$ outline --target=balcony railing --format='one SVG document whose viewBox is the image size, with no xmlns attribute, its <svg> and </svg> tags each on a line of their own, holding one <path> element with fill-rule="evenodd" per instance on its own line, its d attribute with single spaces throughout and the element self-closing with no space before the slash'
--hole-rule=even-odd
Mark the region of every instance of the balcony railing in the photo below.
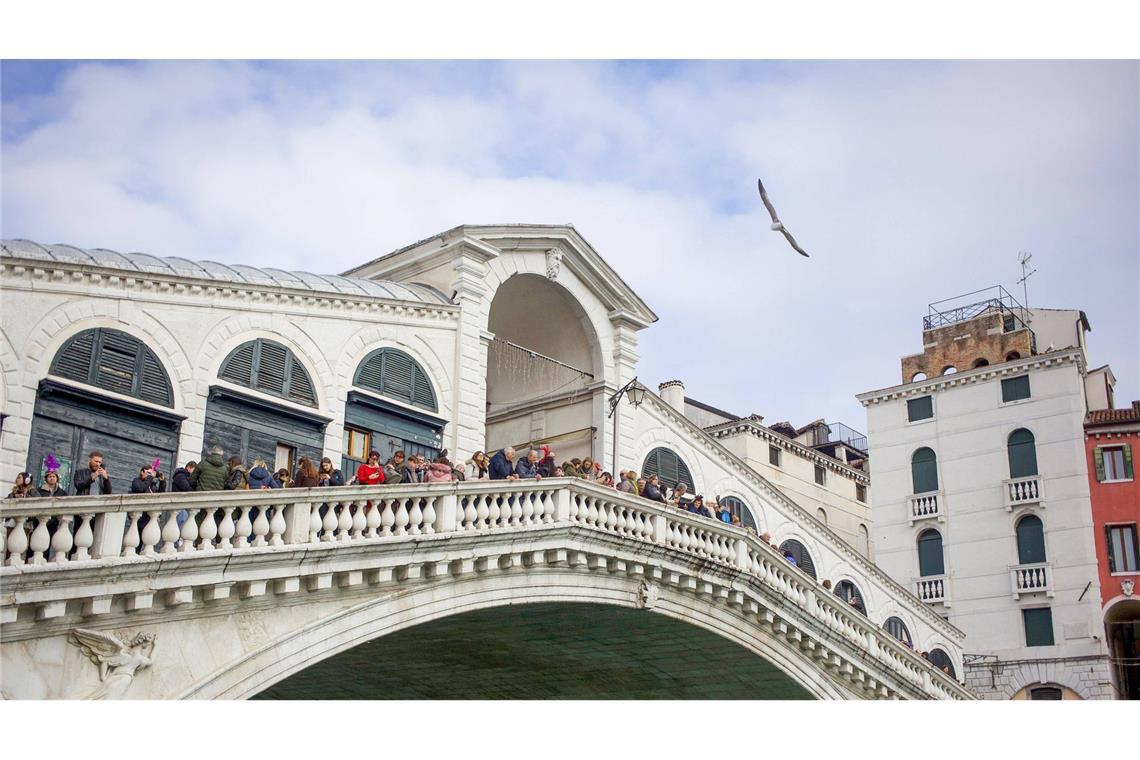
<svg viewBox="0 0 1140 760">
<path fill-rule="evenodd" d="M 929 604 L 938 603 L 944 604 L 948 606 L 946 591 L 946 575 L 938 575 L 936 576 L 925 576 L 915 580 L 916 595 L 922 601 Z"/>
<path fill-rule="evenodd" d="M 911 525 L 918 520 L 931 519 L 943 520 L 944 514 L 942 509 L 943 495 L 941 491 L 933 491 L 920 494 L 912 494 L 907 497 L 908 519 Z"/>
<path fill-rule="evenodd" d="M 1024 505 L 1035 504 L 1039 506 L 1044 506 L 1042 480 L 1040 476 L 1035 475 L 1027 477 L 1005 480 L 1003 484 L 1005 503 L 1007 510 Z"/>
<path fill-rule="evenodd" d="M 1051 566 L 1047 563 L 1041 563 L 1025 564 L 1013 566 L 1010 570 L 1011 578 L 1012 595 L 1015 600 L 1023 594 L 1044 593 L 1049 597 L 1053 595 Z"/>
</svg>

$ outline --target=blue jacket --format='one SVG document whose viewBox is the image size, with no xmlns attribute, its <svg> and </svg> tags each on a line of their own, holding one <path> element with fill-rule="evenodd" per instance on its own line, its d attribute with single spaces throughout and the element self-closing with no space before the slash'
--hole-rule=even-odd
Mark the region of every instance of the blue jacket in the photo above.
<svg viewBox="0 0 1140 760">
<path fill-rule="evenodd" d="M 528 458 L 522 458 L 517 463 L 515 469 L 515 474 L 521 479 L 534 479 L 538 473 L 535 465 L 530 462 Z"/>
<path fill-rule="evenodd" d="M 259 490 L 263 487 L 274 488 L 280 488 L 281 484 L 275 480 L 269 471 L 264 467 L 259 466 L 251 469 L 248 474 L 248 486 L 250 490 Z"/>
<path fill-rule="evenodd" d="M 494 480 L 505 480 L 509 475 L 513 474 L 513 468 L 510 461 L 506 457 L 502 449 L 492 456 L 489 463 L 488 470 L 489 479 Z"/>
</svg>

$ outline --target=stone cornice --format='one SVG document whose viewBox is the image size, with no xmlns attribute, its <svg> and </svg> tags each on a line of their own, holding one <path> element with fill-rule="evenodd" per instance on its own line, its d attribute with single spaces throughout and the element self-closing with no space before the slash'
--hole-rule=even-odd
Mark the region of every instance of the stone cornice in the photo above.
<svg viewBox="0 0 1140 760">
<path fill-rule="evenodd" d="M 711 426 L 705 430 L 715 438 L 725 437 L 740 433 L 747 433 L 780 446 L 784 449 L 812 462 L 826 467 L 858 483 L 871 486 L 871 477 L 865 473 L 784 436 L 753 420 L 747 418 Z"/>
<path fill-rule="evenodd" d="M 1065 349 L 1022 359 L 955 373 L 938 377 L 858 394 L 856 398 L 864 407 L 907 397 L 942 391 L 952 387 L 1023 374 L 1031 370 L 1070 364 L 1075 364 L 1080 372 L 1085 372 L 1081 349 Z"/>
<path fill-rule="evenodd" d="M 706 451 L 740 473 L 774 501 L 785 508 L 787 516 L 792 517 L 801 529 L 832 548 L 865 574 L 867 578 L 878 582 L 896 592 L 901 597 L 900 602 L 909 602 L 908 609 L 914 615 L 949 637 L 960 646 L 965 634 L 959 629 L 937 615 L 908 589 L 894 580 L 806 511 L 714 438 L 674 409 L 656 394 L 647 390 L 646 399 L 660 415 L 687 429 L 694 437 L 696 442 L 704 443 Z"/>
<path fill-rule="evenodd" d="M 340 314 L 355 316 L 371 314 L 394 318 L 417 318 L 432 321 L 452 322 L 458 319 L 460 307 L 448 304 L 430 304 L 378 297 L 296 289 L 265 284 L 241 283 L 179 276 L 160 273 L 148 273 L 67 262 L 55 262 L 6 256 L 0 264 L 0 280 L 5 288 L 38 288 L 79 284 L 110 290 L 126 290 L 134 296 L 147 295 L 156 298 L 178 297 L 206 301 L 232 301 L 235 308 L 248 309 L 252 303 L 275 309 L 324 309 L 333 315 Z"/>
</svg>

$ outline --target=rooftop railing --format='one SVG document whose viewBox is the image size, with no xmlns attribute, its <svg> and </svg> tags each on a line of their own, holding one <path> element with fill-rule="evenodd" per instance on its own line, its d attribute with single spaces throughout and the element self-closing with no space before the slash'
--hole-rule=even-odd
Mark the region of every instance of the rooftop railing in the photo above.
<svg viewBox="0 0 1140 760">
<path fill-rule="evenodd" d="M 1004 287 L 997 285 L 928 304 L 928 313 L 923 320 L 923 330 L 930 330 L 975 318 L 989 311 L 1000 312 L 1006 321 L 1006 332 L 1028 328 L 1028 310 L 1014 298 Z"/>
</svg>

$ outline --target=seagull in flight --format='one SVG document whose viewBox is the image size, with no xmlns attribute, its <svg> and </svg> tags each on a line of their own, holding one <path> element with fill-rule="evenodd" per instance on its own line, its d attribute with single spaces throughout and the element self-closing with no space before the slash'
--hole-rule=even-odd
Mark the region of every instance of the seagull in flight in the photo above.
<svg viewBox="0 0 1140 760">
<path fill-rule="evenodd" d="M 762 182 L 759 178 L 758 181 L 759 194 L 764 205 L 770 214 L 772 221 L 771 230 L 781 232 L 794 250 L 806 258 L 810 256 L 797 243 L 794 238 L 785 228 L 783 224 L 778 218 L 777 213 L 769 199 Z"/>
</svg>

